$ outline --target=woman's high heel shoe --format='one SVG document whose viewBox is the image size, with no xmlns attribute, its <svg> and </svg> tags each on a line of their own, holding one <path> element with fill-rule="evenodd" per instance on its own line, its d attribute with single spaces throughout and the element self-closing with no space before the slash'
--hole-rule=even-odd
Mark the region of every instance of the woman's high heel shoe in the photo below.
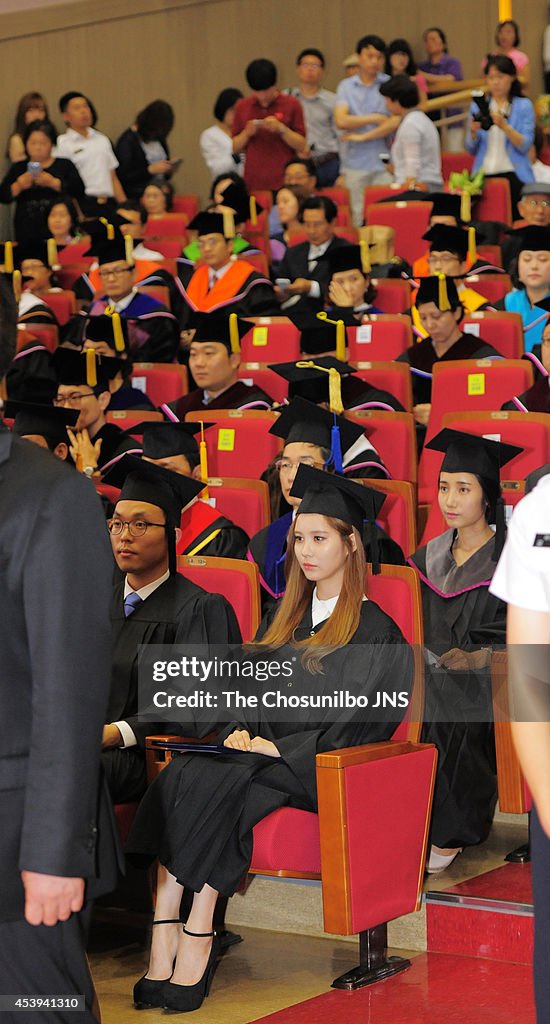
<svg viewBox="0 0 550 1024">
<path fill-rule="evenodd" d="M 154 1008 L 161 1008 L 164 1004 L 164 987 L 170 979 L 156 980 L 148 979 L 145 974 L 135 985 L 133 991 L 134 1008 L 140 1010 Z M 168 919 L 164 920 L 153 920 L 152 925 L 172 923 L 181 924 L 180 919 Z"/>
<path fill-rule="evenodd" d="M 167 1013 L 176 1013 L 193 1011 L 201 1007 L 203 1000 L 208 996 L 213 976 L 217 966 L 220 949 L 218 937 L 215 931 L 204 933 L 191 932 L 184 925 L 183 929 L 185 934 L 196 937 L 205 937 L 212 936 L 212 945 L 208 960 L 203 974 L 199 981 L 192 985 L 178 985 L 169 981 L 164 984 L 163 990 L 164 1000 L 162 1005 Z"/>
</svg>

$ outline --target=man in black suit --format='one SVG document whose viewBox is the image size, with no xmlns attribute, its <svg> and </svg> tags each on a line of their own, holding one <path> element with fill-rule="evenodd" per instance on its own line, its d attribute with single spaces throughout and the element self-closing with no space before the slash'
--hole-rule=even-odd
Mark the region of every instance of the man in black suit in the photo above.
<svg viewBox="0 0 550 1024">
<path fill-rule="evenodd" d="M 287 248 L 284 258 L 278 266 L 276 294 L 282 304 L 281 311 L 309 311 L 313 313 L 322 309 L 331 275 L 328 261 L 321 259 L 327 251 L 331 252 L 337 248 L 349 245 L 347 241 L 336 236 L 334 232 L 337 214 L 337 207 L 331 199 L 325 196 L 313 196 L 306 200 L 302 209 L 301 220 L 309 240 Z"/>
<path fill-rule="evenodd" d="M 85 996 L 86 1007 L 78 1019 L 91 1024 L 93 989 L 86 961 L 81 911 L 87 882 L 96 878 L 98 785 L 101 735 L 109 688 L 110 633 L 108 611 L 113 565 L 100 504 L 92 484 L 46 450 L 17 436 L 0 423 L 0 573 L 2 585 L 2 615 L 0 625 L 0 953 L 0 994 Z M 0 282 L 0 380 L 4 376 L 15 350 L 15 306 L 4 282 Z M 33 1024 L 70 1022 L 75 1014 L 60 1008 L 32 1013 Z M 6 1012 L 4 1020 L 24 1022 L 26 1014 Z"/>
</svg>

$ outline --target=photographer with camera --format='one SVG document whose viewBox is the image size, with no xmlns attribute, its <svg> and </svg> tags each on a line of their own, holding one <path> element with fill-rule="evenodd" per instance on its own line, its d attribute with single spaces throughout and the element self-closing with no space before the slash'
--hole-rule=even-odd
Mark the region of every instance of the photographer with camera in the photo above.
<svg viewBox="0 0 550 1024">
<path fill-rule="evenodd" d="M 534 142 L 535 118 L 532 102 L 521 95 L 521 88 L 513 62 L 510 58 L 499 55 L 490 55 L 487 62 L 487 92 L 483 95 L 474 95 L 469 115 L 466 139 L 466 149 L 475 155 L 473 173 L 483 168 L 486 176 L 506 177 L 510 183 L 514 217 L 517 217 L 516 208 L 522 184 L 535 180 L 527 152 Z"/>
</svg>

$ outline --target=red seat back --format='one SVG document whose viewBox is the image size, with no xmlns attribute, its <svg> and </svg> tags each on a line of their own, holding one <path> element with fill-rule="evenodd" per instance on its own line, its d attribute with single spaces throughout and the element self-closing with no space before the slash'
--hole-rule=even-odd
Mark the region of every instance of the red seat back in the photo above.
<svg viewBox="0 0 550 1024">
<path fill-rule="evenodd" d="M 412 295 L 410 282 L 396 278 L 381 278 L 377 279 L 373 278 L 371 282 L 376 291 L 375 297 L 373 303 L 386 314 L 402 314 L 408 311 L 412 305 Z"/>
<path fill-rule="evenodd" d="M 200 196 L 197 194 L 181 194 L 179 195 L 174 195 L 172 205 L 172 210 L 175 214 L 181 212 L 186 214 L 189 223 L 200 210 Z"/>
<path fill-rule="evenodd" d="M 487 220 L 497 221 L 508 225 L 512 225 L 512 210 L 510 186 L 507 178 L 485 178 L 482 194 L 475 205 L 475 219 L 480 221 Z"/>
<path fill-rule="evenodd" d="M 502 300 L 512 289 L 512 281 L 508 274 L 475 274 L 465 278 L 465 286 L 478 292 L 486 298 L 488 302 L 492 303 Z"/>
<path fill-rule="evenodd" d="M 460 173 L 466 169 L 469 173 L 473 165 L 474 158 L 471 154 L 464 150 L 459 152 L 448 152 L 446 151 L 441 153 L 441 159 L 442 175 L 445 182 L 447 182 L 451 173 L 456 172 Z"/>
<path fill-rule="evenodd" d="M 99 480 L 94 480 L 94 486 L 98 494 L 102 494 L 104 498 L 108 498 L 115 506 L 120 496 L 120 487 L 113 487 L 112 484 L 104 484 L 99 482 Z"/>
<path fill-rule="evenodd" d="M 259 273 L 263 276 L 269 278 L 269 273 L 267 257 L 264 252 L 253 253 L 243 252 L 236 257 L 240 261 L 244 261 L 248 263 Z"/>
<path fill-rule="evenodd" d="M 259 203 L 265 210 L 269 212 L 273 205 L 273 196 L 271 191 L 267 190 L 253 190 L 251 194 L 255 196 Z"/>
<path fill-rule="evenodd" d="M 214 501 L 216 510 L 242 528 L 250 538 L 270 522 L 270 502 L 268 485 L 264 481 L 241 478 L 227 478 L 209 477 L 208 487 L 210 501 Z"/>
<path fill-rule="evenodd" d="M 399 192 L 403 191 L 401 187 L 396 188 L 389 185 L 373 185 L 368 186 L 364 189 L 363 210 L 363 220 L 367 223 L 367 212 L 369 207 L 382 201 L 380 200 L 394 198 Z"/>
<path fill-rule="evenodd" d="M 405 412 L 387 412 L 375 410 L 362 410 L 358 411 L 346 411 L 345 416 L 363 425 L 367 436 L 377 450 L 393 479 L 404 480 L 415 483 L 417 478 L 417 451 L 415 425 L 412 414 Z"/>
<path fill-rule="evenodd" d="M 255 325 L 241 340 L 241 358 L 248 363 L 257 361 L 262 363 L 296 361 L 300 355 L 300 330 L 286 317 L 256 318 Z"/>
<path fill-rule="evenodd" d="M 478 245 L 476 248 L 478 258 L 485 263 L 501 268 L 503 267 L 501 245 Z"/>
<path fill-rule="evenodd" d="M 415 201 L 409 202 L 396 200 L 395 203 L 380 203 L 367 207 L 366 220 L 367 225 L 385 225 L 394 229 L 395 233 L 395 254 L 411 264 L 426 251 L 426 243 L 422 237 L 428 229 L 431 206 L 429 202 Z"/>
<path fill-rule="evenodd" d="M 523 321 L 519 313 L 481 311 L 466 314 L 460 325 L 463 331 L 479 337 L 484 341 L 491 345 L 506 359 L 520 359 L 524 351 Z"/>
<path fill-rule="evenodd" d="M 241 362 L 238 373 L 239 379 L 243 380 L 247 383 L 255 385 L 263 390 L 276 402 L 280 404 L 288 398 L 289 384 L 286 380 L 270 369 L 266 363 L 252 362 Z"/>
<path fill-rule="evenodd" d="M 416 498 L 414 485 L 408 481 L 368 479 L 361 482 L 373 489 L 382 492 L 385 496 L 385 500 L 377 519 L 382 527 L 394 541 L 400 545 L 406 558 L 416 550 Z"/>
<path fill-rule="evenodd" d="M 184 248 L 188 242 L 188 235 L 186 233 L 173 237 L 154 238 L 154 244 L 151 238 L 151 248 L 160 253 L 166 258 L 173 259 L 180 257 Z M 160 265 L 165 269 L 164 263 Z"/>
<path fill-rule="evenodd" d="M 67 290 L 63 290 L 56 292 L 48 292 L 43 297 L 44 301 L 53 311 L 59 324 L 62 326 L 67 323 L 71 316 L 76 313 L 76 298 L 74 292 Z"/>
<path fill-rule="evenodd" d="M 349 207 L 351 202 L 349 190 L 342 186 L 330 186 L 316 190 L 317 194 L 326 196 L 331 199 L 338 206 L 345 206 Z"/>
<path fill-rule="evenodd" d="M 184 235 L 189 221 L 187 216 L 184 212 L 167 213 L 159 217 L 149 218 L 144 225 L 144 238 L 158 238 Z"/>
<path fill-rule="evenodd" d="M 412 389 L 410 367 L 406 363 L 388 362 L 360 362 L 356 364 L 356 374 L 376 387 L 387 391 L 399 401 L 407 412 L 412 412 Z"/>
<path fill-rule="evenodd" d="M 245 642 L 252 640 L 258 628 L 261 616 L 258 567 L 253 563 L 246 560 L 199 556 L 180 556 L 177 561 L 178 572 L 208 592 L 220 594 L 225 597 L 234 610 Z"/>
<path fill-rule="evenodd" d="M 387 361 L 395 359 L 412 345 L 412 335 L 410 318 L 403 315 L 382 315 L 374 314 L 368 322 L 357 327 L 347 327 L 348 359 L 353 362 L 367 361 Z"/>
<path fill-rule="evenodd" d="M 107 410 L 106 416 L 107 422 L 116 423 L 123 431 L 143 421 L 149 420 L 155 422 L 164 420 L 162 413 L 153 411 L 133 410 Z"/>
<path fill-rule="evenodd" d="M 282 444 L 280 439 L 269 433 L 269 429 L 276 419 L 276 414 L 266 411 L 220 410 L 205 410 L 190 412 L 185 417 L 186 421 L 195 421 L 199 420 L 214 421 L 214 425 L 206 430 L 205 435 L 208 457 L 209 475 L 222 477 L 229 476 L 244 476 L 251 479 L 258 479 L 266 468 L 281 450 Z"/>
<path fill-rule="evenodd" d="M 59 334 L 57 326 L 53 324 L 39 324 L 29 323 L 24 325 L 18 325 L 17 337 L 16 341 L 18 353 L 25 346 L 35 341 L 45 346 L 51 352 L 55 351 L 59 343 Z"/>
<path fill-rule="evenodd" d="M 174 401 L 188 393 L 188 383 L 187 368 L 179 364 L 134 363 L 131 380 L 134 386 L 139 388 L 147 393 L 153 404 L 159 406 Z"/>
</svg>

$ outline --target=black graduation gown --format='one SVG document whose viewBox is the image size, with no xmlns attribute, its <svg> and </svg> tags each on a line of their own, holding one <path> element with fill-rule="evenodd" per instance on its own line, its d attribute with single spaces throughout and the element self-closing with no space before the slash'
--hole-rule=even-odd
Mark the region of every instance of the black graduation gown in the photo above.
<svg viewBox="0 0 550 1024">
<path fill-rule="evenodd" d="M 482 842 L 489 833 L 497 795 L 493 724 L 491 720 L 491 685 L 489 669 L 477 672 L 444 670 L 427 661 L 426 670 L 426 704 L 422 740 L 435 743 L 439 752 L 432 818 L 432 842 L 442 848 L 453 848 Z M 497 564 L 491 560 L 495 541 L 491 539 L 461 566 L 456 565 L 451 550 L 456 531 L 449 530 L 417 551 L 410 560 L 420 573 L 422 591 L 425 641 L 427 649 L 437 656 L 455 647 L 468 651 L 484 645 L 504 644 L 506 612 L 504 603 L 490 593 L 488 588 Z"/>
<path fill-rule="evenodd" d="M 183 548 L 177 547 L 177 555 L 184 555 L 199 554 L 205 556 L 244 559 L 246 555 L 249 539 L 245 531 L 221 514 L 204 529 L 199 531 Z M 215 536 L 211 536 L 215 532 Z"/>
<path fill-rule="evenodd" d="M 138 741 L 138 746 L 124 749 L 113 748 L 102 753 L 107 780 L 114 802 L 124 802 L 140 798 L 146 787 L 144 744 L 146 735 L 179 730 L 178 726 L 165 726 L 160 722 L 149 723 L 138 717 L 138 645 L 210 644 L 240 643 L 240 630 L 233 610 L 222 595 L 208 593 L 179 574 L 174 574 L 143 601 L 128 619 L 123 615 L 124 580 L 115 584 L 111 608 L 112 640 L 112 672 L 107 717 L 108 722 L 125 721 L 130 725 Z"/>
<path fill-rule="evenodd" d="M 239 295 L 224 302 L 212 311 L 219 311 L 228 316 L 233 312 L 242 318 L 277 315 L 280 311 L 272 286 L 264 276 L 256 271 L 252 271 L 241 286 Z M 187 293 L 187 288 L 196 269 L 194 264 L 178 258 L 176 283 L 179 288 L 183 302 L 180 308 L 180 327 L 184 330 L 193 326 L 192 320 L 196 311 Z"/>
<path fill-rule="evenodd" d="M 101 471 L 111 460 L 127 451 L 135 451 L 138 446 L 135 439 L 128 438 L 117 424 L 109 423 L 105 423 L 101 429 L 93 436 L 92 441 L 94 443 L 101 438 L 102 442 L 100 453 L 98 460 L 98 467 Z"/>
<path fill-rule="evenodd" d="M 395 722 L 368 721 L 364 710 L 355 718 L 348 713 L 341 721 L 330 721 L 324 710 L 312 709 L 308 721 L 292 724 L 269 721 L 267 708 L 225 725 L 219 739 L 239 728 L 247 728 L 252 736 L 259 735 L 277 744 L 282 761 L 252 753 L 230 753 L 213 756 L 193 754 L 176 757 L 159 775 L 144 795 L 129 840 L 128 853 L 149 859 L 156 856 L 184 886 L 198 892 L 206 882 L 227 897 L 234 893 L 251 862 L 253 825 L 280 806 L 291 806 L 310 811 L 317 811 L 315 756 L 319 752 L 389 739 L 395 729 Z M 325 674 L 314 677 L 322 691 L 330 693 L 343 678 L 360 681 L 361 692 L 371 695 L 393 679 L 399 679 L 400 690 L 410 691 L 412 676 L 412 654 L 395 623 L 371 601 L 363 602 L 359 627 L 350 644 L 323 660 Z M 295 634 L 299 641 L 322 627 L 313 630 L 310 607 Z M 296 649 L 284 647 L 268 656 L 279 661 L 291 656 Z M 261 624 L 258 637 L 266 630 L 271 614 Z"/>
<path fill-rule="evenodd" d="M 369 381 L 352 374 L 342 378 L 342 402 L 345 409 L 371 408 L 389 411 L 406 411 L 401 403 L 389 392 L 371 385 Z"/>
<path fill-rule="evenodd" d="M 496 350 L 481 339 L 469 334 L 463 334 L 442 357 L 437 357 L 431 338 L 428 337 L 417 343 L 397 357 L 396 361 L 408 363 L 411 367 L 411 371 L 414 405 L 431 403 L 432 374 L 434 364 L 465 359 L 502 358 Z"/>
<path fill-rule="evenodd" d="M 550 413 L 550 394 L 549 377 L 539 377 L 531 387 L 525 392 L 504 403 L 501 407 L 502 410 Z"/>
<path fill-rule="evenodd" d="M 41 342 L 30 342 L 19 351 L 9 367 L 6 377 L 7 398 L 17 401 L 45 403 L 49 404 L 57 392 L 57 378 L 49 350 Z"/>
<path fill-rule="evenodd" d="M 180 421 L 183 421 L 187 412 L 209 409 L 240 409 L 250 407 L 260 409 L 271 409 L 274 400 L 259 387 L 249 385 L 239 380 L 205 405 L 203 401 L 204 391 L 198 388 L 174 402 L 168 404 L 169 408 L 173 410 Z"/>
</svg>

